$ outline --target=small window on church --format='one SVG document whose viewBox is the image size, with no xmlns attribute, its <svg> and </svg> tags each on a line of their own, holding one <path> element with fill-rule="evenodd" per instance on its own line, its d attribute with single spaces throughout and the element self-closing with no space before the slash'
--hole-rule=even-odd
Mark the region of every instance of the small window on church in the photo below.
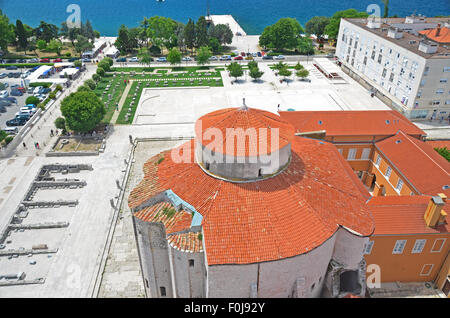
<svg viewBox="0 0 450 318">
<path fill-rule="evenodd" d="M 208 162 L 205 164 L 206 170 L 209 170 L 210 168 L 210 163 Z"/>
<path fill-rule="evenodd" d="M 313 291 L 315 287 L 315 283 L 313 283 L 311 287 L 311 293 Z"/>
<path fill-rule="evenodd" d="M 262 169 L 259 169 L 258 172 L 258 177 L 262 177 Z"/>
<path fill-rule="evenodd" d="M 165 297 L 166 295 L 166 291 L 165 287 L 160 287 L 160 291 L 161 297 Z"/>
<path fill-rule="evenodd" d="M 194 260 L 192 259 L 189 260 L 189 265 L 190 267 L 194 267 Z"/>
</svg>

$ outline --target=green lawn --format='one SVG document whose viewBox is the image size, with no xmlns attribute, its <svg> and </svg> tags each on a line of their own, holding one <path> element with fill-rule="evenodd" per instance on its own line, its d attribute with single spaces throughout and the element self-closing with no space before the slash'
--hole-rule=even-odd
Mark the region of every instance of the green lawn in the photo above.
<svg viewBox="0 0 450 318">
<path fill-rule="evenodd" d="M 101 80 L 94 91 L 99 98 L 104 102 L 108 102 L 105 107 L 106 109 L 106 113 L 101 123 L 109 123 L 113 115 L 117 104 L 118 104 L 126 86 L 124 84 L 124 79 L 126 79 L 130 76 L 121 76 L 119 75 L 115 77 L 111 74 L 107 74 Z M 107 85 L 111 85 L 109 93 L 103 94 L 103 92 Z M 112 94 L 111 102 L 108 101 L 108 94 Z M 120 84 L 115 91 L 113 89 L 118 83 Z"/>
</svg>

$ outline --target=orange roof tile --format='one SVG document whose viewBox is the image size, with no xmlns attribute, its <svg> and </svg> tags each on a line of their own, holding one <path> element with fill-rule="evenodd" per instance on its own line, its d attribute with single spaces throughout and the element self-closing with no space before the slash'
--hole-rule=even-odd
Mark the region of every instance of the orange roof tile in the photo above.
<svg viewBox="0 0 450 318">
<path fill-rule="evenodd" d="M 442 27 L 441 26 L 440 31 L 438 36 L 436 36 L 438 29 L 437 31 L 438 28 L 426 30 L 419 31 L 419 33 L 436 42 L 441 43 L 450 43 L 450 29 L 446 27 Z"/>
<path fill-rule="evenodd" d="M 266 111 L 250 108 L 228 108 L 209 113 L 200 118 L 196 123 L 195 129 L 197 138 L 201 144 L 214 151 L 224 154 L 235 156 L 245 156 L 269 154 L 284 147 L 290 143 L 294 136 L 294 128 L 288 123 L 283 120 L 277 115 Z M 234 147 L 227 147 L 227 142 L 231 142 L 233 138 L 236 139 L 233 135 L 232 128 L 241 137 L 245 138 L 245 131 L 254 129 L 256 134 L 254 140 L 247 138 L 245 143 L 233 142 Z M 211 143 L 216 140 L 209 137 L 207 133 L 213 133 L 213 128 L 220 132 L 223 139 L 220 149 L 214 149 Z M 278 144 L 272 144 L 272 137 L 273 129 L 278 129 L 279 138 L 275 138 Z M 265 148 L 260 146 L 265 144 Z"/>
<path fill-rule="evenodd" d="M 416 126 L 405 117 L 397 112 L 392 110 L 386 111 L 383 110 L 379 111 L 314 111 L 280 112 L 281 118 L 292 124 L 295 128 L 296 132 L 305 132 L 326 130 L 327 136 L 333 136 L 390 135 L 394 135 L 398 130 L 402 130 L 406 133 L 412 135 L 425 135 L 427 134 Z"/>
<path fill-rule="evenodd" d="M 425 142 L 434 148 L 445 148 L 445 147 L 450 150 L 450 140 L 428 140 Z"/>
<path fill-rule="evenodd" d="M 193 163 L 175 163 L 171 158 L 170 151 L 164 153 L 164 160 L 158 164 L 159 155 L 152 158 L 144 165 L 145 178 L 129 195 L 129 206 L 134 209 L 158 193 L 170 189 L 183 200 L 194 206 L 203 217 L 202 225 L 204 234 L 203 238 L 209 264 L 244 264 L 281 259 L 309 252 L 320 245 L 334 234 L 340 225 L 366 236 L 372 234 L 374 227 L 373 220 L 365 202 L 367 198 L 363 195 L 352 170 L 345 167 L 349 164 L 340 159 L 340 154 L 332 144 L 299 137 L 292 140 L 292 159 L 288 168 L 274 178 L 248 183 L 233 183 L 217 179 L 206 174 L 194 161 L 194 139 L 180 147 L 191 153 Z"/>
<path fill-rule="evenodd" d="M 435 151 L 431 145 L 411 137 L 400 131 L 396 135 L 382 141 L 376 143 L 376 146 L 388 159 L 409 181 L 415 188 L 423 194 L 432 195 L 439 193 L 444 193 L 450 198 L 450 189 L 442 188 L 450 183 L 450 163 Z"/>
<path fill-rule="evenodd" d="M 168 241 L 171 246 L 177 249 L 182 251 L 197 252 L 203 252 L 202 240 L 199 239 L 199 232 L 187 232 L 185 233 L 181 233 L 170 235 L 168 237 Z"/>
<path fill-rule="evenodd" d="M 152 206 L 147 207 L 139 211 L 134 214 L 135 216 L 143 221 L 155 223 L 163 223 L 166 229 L 166 234 L 176 233 L 184 230 L 189 229 L 192 221 L 192 214 L 189 212 L 183 210 L 175 212 L 172 216 L 167 213 L 167 209 L 174 209 L 170 202 L 160 202 Z"/>
<path fill-rule="evenodd" d="M 429 202 L 432 196 L 378 196 L 370 199 L 368 206 L 372 213 L 376 225 L 374 235 L 405 234 L 426 234 L 445 233 L 449 231 L 448 221 L 450 220 L 447 215 L 446 220 L 447 224 L 440 225 L 434 229 L 426 226 L 424 219 L 424 215 Z M 444 208 L 445 212 L 449 210 L 450 206 L 448 202 Z"/>
</svg>

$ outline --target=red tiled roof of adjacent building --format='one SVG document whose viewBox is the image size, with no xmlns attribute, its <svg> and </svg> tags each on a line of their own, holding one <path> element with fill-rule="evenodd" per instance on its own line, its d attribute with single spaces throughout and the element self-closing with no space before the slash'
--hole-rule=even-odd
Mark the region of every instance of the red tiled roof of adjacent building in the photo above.
<svg viewBox="0 0 450 318">
<path fill-rule="evenodd" d="M 411 137 L 401 131 L 396 134 L 396 135 L 382 141 L 376 143 L 376 146 L 381 152 L 408 180 L 420 193 L 428 195 L 435 195 L 438 193 L 443 193 L 450 197 L 450 190 L 445 187 L 450 185 L 450 163 L 435 151 L 433 147 L 424 142 Z"/>
<path fill-rule="evenodd" d="M 420 34 L 424 35 L 431 40 L 432 40 L 439 43 L 450 43 L 450 29 L 446 27 L 440 27 L 439 34 L 438 33 L 438 28 L 425 30 L 419 31 Z"/>
<path fill-rule="evenodd" d="M 411 122 L 405 117 L 397 112 L 392 110 L 374 110 L 372 111 L 315 111 L 279 112 L 282 119 L 290 123 L 294 126 L 297 133 L 326 130 L 326 136 L 350 136 L 385 135 L 394 135 L 399 129 L 410 135 L 419 136 L 427 134 Z"/>
<path fill-rule="evenodd" d="M 289 166 L 277 176 L 256 182 L 235 183 L 217 179 L 205 173 L 194 160 L 195 139 L 179 147 L 191 153 L 191 163 L 176 163 L 172 160 L 170 151 L 163 153 L 164 160 L 160 161 L 161 155 L 151 158 L 144 166 L 145 176 L 141 183 L 129 195 L 129 206 L 136 210 L 149 199 L 161 192 L 170 189 L 183 200 L 190 204 L 202 215 L 203 239 L 209 265 L 222 264 L 244 264 L 281 259 L 306 253 L 319 246 L 328 239 L 342 226 L 364 236 L 370 236 L 374 230 L 374 222 L 366 204 L 367 191 L 363 192 L 354 173 L 333 145 L 325 142 L 297 137 L 292 142 L 292 158 Z"/>
<path fill-rule="evenodd" d="M 445 147 L 450 150 L 450 140 L 428 140 L 425 142 L 434 148 L 445 148 Z"/>
<path fill-rule="evenodd" d="M 198 252 L 202 252 L 203 248 L 202 241 L 199 236 L 200 232 L 186 232 L 184 233 L 179 233 L 168 236 L 168 243 L 173 247 L 179 250 L 184 251 L 192 252 L 193 253 Z"/>
<path fill-rule="evenodd" d="M 439 225 L 435 228 L 427 227 L 424 220 L 424 215 L 432 196 L 421 196 L 378 196 L 370 199 L 368 206 L 372 213 L 376 225 L 374 235 L 385 235 L 394 234 L 398 235 L 405 234 L 423 234 L 444 233 L 448 232 L 449 228 L 448 221 L 450 220 L 448 216 L 446 218 L 446 224 Z M 448 202 L 443 210 L 450 212 L 450 205 Z"/>
<path fill-rule="evenodd" d="M 209 113 L 200 118 L 196 123 L 196 135 L 202 145 L 219 153 L 235 156 L 252 156 L 269 154 L 282 148 L 289 144 L 292 140 L 294 136 L 294 127 L 280 118 L 280 116 L 266 111 L 250 108 L 228 108 Z M 245 143 L 235 142 L 232 129 L 239 136 L 247 139 Z M 218 142 L 217 137 L 223 138 L 220 149 L 214 149 L 211 142 Z M 246 138 L 246 132 L 254 129 L 256 138 Z M 213 134 L 215 129 L 222 135 L 209 139 L 208 134 Z M 273 135 L 277 138 L 272 138 L 273 129 L 278 129 L 279 136 Z M 234 142 L 229 143 L 230 147 L 227 147 L 227 142 Z M 276 141 L 276 143 L 272 144 L 272 141 Z"/>
</svg>

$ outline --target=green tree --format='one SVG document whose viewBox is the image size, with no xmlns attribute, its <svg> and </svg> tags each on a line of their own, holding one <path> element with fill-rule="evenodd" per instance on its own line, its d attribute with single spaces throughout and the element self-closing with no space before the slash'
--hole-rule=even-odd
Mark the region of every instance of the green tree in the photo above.
<svg viewBox="0 0 450 318">
<path fill-rule="evenodd" d="M 92 41 L 96 40 L 95 39 L 95 33 L 93 29 L 90 21 L 88 19 L 84 25 L 83 24 L 81 30 L 81 34 Z"/>
<path fill-rule="evenodd" d="M 212 55 L 211 51 L 210 51 L 209 47 L 205 46 L 201 47 L 200 47 L 197 52 L 197 62 L 199 65 L 203 65 L 209 63 L 209 59 Z"/>
<path fill-rule="evenodd" d="M 292 70 L 291 72 L 288 68 L 284 68 L 279 70 L 279 75 L 284 77 L 284 80 L 286 80 L 286 78 L 292 75 Z"/>
<path fill-rule="evenodd" d="M 109 57 L 105 57 L 102 61 L 106 61 L 109 65 L 111 67 L 112 67 L 114 63 L 113 59 Z"/>
<path fill-rule="evenodd" d="M 283 69 L 286 69 L 287 68 L 287 64 L 284 63 L 280 61 L 281 62 L 279 62 L 273 66 L 274 69 L 279 71 Z"/>
<path fill-rule="evenodd" d="M 145 65 L 150 66 L 151 63 L 153 59 L 152 58 L 148 48 L 144 47 L 146 48 L 142 48 L 139 50 L 138 57 L 141 63 Z"/>
<path fill-rule="evenodd" d="M 236 81 L 237 79 L 237 78 L 243 75 L 243 70 L 242 66 L 239 63 L 235 62 L 231 62 L 227 67 L 228 72 L 229 70 L 230 76 L 231 76 L 235 78 Z"/>
<path fill-rule="evenodd" d="M 259 42 L 260 46 L 264 46 L 270 48 L 274 48 L 278 50 L 288 49 L 292 49 L 296 47 L 298 43 L 298 38 L 301 33 L 305 31 L 303 29 L 296 19 L 290 18 L 282 18 L 277 22 L 273 25 L 266 27 L 260 37 Z"/>
<path fill-rule="evenodd" d="M 233 33 L 228 25 L 224 24 L 219 24 L 215 25 L 212 25 L 208 31 L 210 37 L 216 38 L 219 42 L 222 45 L 231 44 L 233 39 Z"/>
<path fill-rule="evenodd" d="M 75 60 L 77 61 L 74 61 L 74 66 L 77 68 L 81 68 L 82 64 L 83 63 L 79 60 Z"/>
<path fill-rule="evenodd" d="M 39 40 L 35 43 L 37 44 L 37 48 L 41 51 L 45 50 L 47 47 L 47 43 L 43 40 Z"/>
<path fill-rule="evenodd" d="M 297 50 L 300 54 L 307 55 L 313 55 L 314 53 L 314 47 L 313 42 L 310 38 L 306 37 L 300 37 L 298 40 Z"/>
<path fill-rule="evenodd" d="M 304 66 L 302 65 L 298 62 L 294 67 L 295 70 L 298 71 L 304 69 Z"/>
<path fill-rule="evenodd" d="M 28 47 L 28 38 L 27 33 L 21 20 L 17 20 L 16 23 L 16 32 L 18 47 L 23 50 L 25 54 Z"/>
<path fill-rule="evenodd" d="M 83 83 L 88 86 L 91 90 L 94 90 L 96 88 L 96 84 L 94 80 L 90 79 L 87 80 Z"/>
<path fill-rule="evenodd" d="M 72 46 L 75 46 L 75 40 L 76 40 L 78 35 L 81 35 L 81 29 L 79 28 L 70 28 L 68 27 L 66 22 L 63 22 L 61 25 L 60 31 L 60 35 L 70 40 L 72 44 Z"/>
<path fill-rule="evenodd" d="M 1 8 L 0 11 L 0 47 L 3 51 L 7 51 L 8 49 L 8 43 L 12 42 L 14 38 L 14 33 L 11 27 L 10 26 L 9 18 L 4 14 L 3 14 Z"/>
<path fill-rule="evenodd" d="M 106 76 L 105 75 L 105 71 L 102 67 L 98 67 L 96 73 L 98 75 L 102 77 Z"/>
<path fill-rule="evenodd" d="M 93 48 L 93 44 L 90 42 L 89 42 L 88 38 L 87 38 L 82 35 L 78 35 L 75 44 L 75 48 L 76 52 L 80 54 L 81 57 L 82 53 L 88 50 Z"/>
<path fill-rule="evenodd" d="M 92 76 L 92 80 L 96 82 L 97 84 L 101 79 L 101 77 L 97 74 L 93 74 Z"/>
<path fill-rule="evenodd" d="M 52 39 L 48 45 L 47 49 L 55 53 L 59 56 L 63 47 L 63 45 L 61 41 L 60 40 Z"/>
<path fill-rule="evenodd" d="M 100 122 L 106 112 L 102 101 L 97 97 L 95 93 L 91 91 L 87 92 L 80 92 L 72 93 L 61 102 L 61 112 L 65 119 L 68 128 L 77 132 L 84 133 L 92 131 Z"/>
<path fill-rule="evenodd" d="M 221 46 L 218 39 L 217 39 L 213 37 L 209 39 L 209 46 L 214 54 L 219 54 L 221 51 Z"/>
<path fill-rule="evenodd" d="M 56 128 L 58 129 L 62 129 L 64 133 L 66 130 L 66 123 L 64 118 L 62 117 L 58 117 L 54 122 Z"/>
<path fill-rule="evenodd" d="M 258 63 L 255 61 L 253 60 L 249 62 L 248 63 L 247 65 L 250 70 L 254 68 L 258 68 Z"/>
<path fill-rule="evenodd" d="M 34 34 L 36 35 L 37 39 L 41 39 L 48 43 L 53 39 L 57 38 L 58 36 L 58 27 L 55 25 L 47 23 L 43 21 L 41 21 L 39 26 L 35 29 L 34 30 Z"/>
<path fill-rule="evenodd" d="M 301 78 L 305 78 L 309 76 L 309 71 L 305 69 L 299 69 L 301 70 L 297 70 L 296 75 L 297 77 Z"/>
<path fill-rule="evenodd" d="M 196 35 L 195 30 L 195 25 L 191 18 L 189 20 L 184 29 L 184 39 L 186 47 L 191 50 L 194 48 L 195 44 Z"/>
<path fill-rule="evenodd" d="M 249 73 L 250 77 L 253 78 L 254 81 L 256 81 L 260 78 L 261 78 L 264 73 L 265 72 L 260 71 L 258 67 L 252 67 L 254 68 L 250 68 Z"/>
<path fill-rule="evenodd" d="M 98 67 L 102 68 L 106 72 L 110 72 L 111 67 L 109 62 L 105 60 L 103 60 L 98 63 Z"/>
<path fill-rule="evenodd" d="M 324 32 L 328 35 L 329 39 L 336 39 L 339 31 L 340 26 L 340 22 L 342 18 L 366 18 L 369 16 L 367 12 L 360 12 L 355 9 L 349 9 L 342 11 L 338 11 L 331 17 L 329 22 L 327 26 L 326 27 Z"/>
<path fill-rule="evenodd" d="M 208 35 L 207 24 L 206 20 L 204 16 L 200 16 L 195 26 L 196 38 L 196 47 L 200 47 L 208 45 Z"/>
<path fill-rule="evenodd" d="M 387 18 L 389 14 L 389 0 L 382 0 L 384 5 L 384 11 L 383 18 Z"/>
<path fill-rule="evenodd" d="M 148 21 L 147 35 L 151 40 L 153 44 L 158 46 L 167 48 L 172 46 L 174 42 L 175 35 L 175 31 L 177 27 L 177 22 L 170 18 L 163 17 L 157 16 L 152 16 Z"/>
<path fill-rule="evenodd" d="M 92 91 L 89 86 L 85 85 L 87 84 L 82 84 L 84 85 L 79 86 L 77 90 L 77 92 L 88 92 Z"/>
<path fill-rule="evenodd" d="M 124 25 L 121 25 L 119 29 L 117 40 L 116 39 L 115 45 L 119 51 L 123 54 L 125 54 L 131 51 L 131 44 L 129 32 L 128 28 Z"/>
<path fill-rule="evenodd" d="M 40 101 L 39 98 L 38 98 L 34 96 L 30 96 L 26 99 L 25 104 L 27 105 L 32 104 L 36 106 L 38 105 Z"/>
<path fill-rule="evenodd" d="M 318 39 L 320 39 L 324 36 L 325 29 L 328 24 L 330 20 L 328 17 L 322 16 L 315 16 L 312 18 L 306 23 L 305 28 L 307 34 L 314 34 L 316 35 Z"/>
<path fill-rule="evenodd" d="M 172 48 L 169 52 L 167 59 L 172 65 L 181 63 L 182 56 L 180 51 L 176 48 Z"/>
</svg>

